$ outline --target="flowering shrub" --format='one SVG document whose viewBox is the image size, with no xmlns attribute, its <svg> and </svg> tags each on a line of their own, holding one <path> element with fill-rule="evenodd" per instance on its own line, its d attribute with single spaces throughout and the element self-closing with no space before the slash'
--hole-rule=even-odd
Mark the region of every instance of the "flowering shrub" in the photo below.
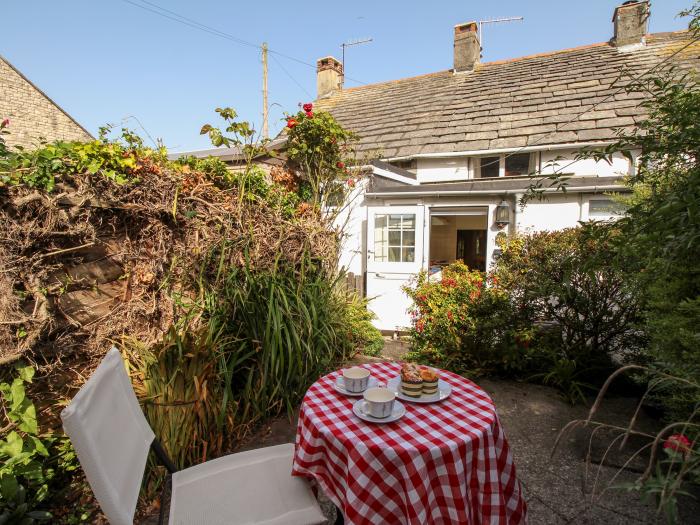
<svg viewBox="0 0 700 525">
<path fill-rule="evenodd" d="M 414 302 L 410 312 L 412 319 L 412 359 L 459 371 L 472 370 L 514 371 L 521 368 L 527 360 L 528 347 L 531 336 L 524 325 L 520 323 L 507 295 L 493 276 L 477 271 L 471 271 L 463 262 L 457 262 L 443 269 L 441 279 L 437 280 L 423 272 L 418 275 L 414 285 L 403 288 Z"/>
<path fill-rule="evenodd" d="M 339 125 L 332 115 L 326 112 L 314 112 L 312 103 L 306 103 L 298 113 L 286 117 L 286 129 L 288 137 L 287 155 L 302 177 L 302 188 L 307 188 L 306 200 L 316 209 L 321 209 L 344 202 L 346 195 L 356 184 L 357 178 L 347 166 L 354 164 L 354 146 L 356 136 Z"/>
</svg>

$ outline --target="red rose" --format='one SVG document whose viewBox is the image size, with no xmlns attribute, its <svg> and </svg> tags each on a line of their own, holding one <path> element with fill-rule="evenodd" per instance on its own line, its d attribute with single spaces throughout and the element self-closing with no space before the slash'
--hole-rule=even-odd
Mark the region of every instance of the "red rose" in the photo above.
<svg viewBox="0 0 700 525">
<path fill-rule="evenodd" d="M 313 113 L 311 111 L 307 111 L 306 113 L 306 117 L 309 118 L 313 118 Z"/>
<path fill-rule="evenodd" d="M 341 169 L 345 167 L 345 165 L 342 161 L 338 161 L 336 165 L 337 167 L 337 168 Z"/>
<path fill-rule="evenodd" d="M 348 179 L 347 183 L 349 187 L 353 188 L 354 187 L 356 183 L 355 179 Z"/>
<path fill-rule="evenodd" d="M 287 127 L 291 129 L 292 128 L 294 128 L 297 124 L 297 120 L 294 118 L 289 118 L 287 121 Z"/>
<path fill-rule="evenodd" d="M 1 125 L 2 127 L 6 127 L 9 126 L 10 122 L 9 118 L 5 118 L 2 122 Z"/>
<path fill-rule="evenodd" d="M 669 436 L 663 445 L 663 449 L 669 449 L 673 451 L 678 452 L 688 453 L 691 448 L 691 444 L 688 438 L 682 434 L 676 434 Z"/>
<path fill-rule="evenodd" d="M 313 104 L 311 103 L 307 103 L 303 104 L 303 110 L 308 113 L 312 111 L 313 107 Z"/>
</svg>

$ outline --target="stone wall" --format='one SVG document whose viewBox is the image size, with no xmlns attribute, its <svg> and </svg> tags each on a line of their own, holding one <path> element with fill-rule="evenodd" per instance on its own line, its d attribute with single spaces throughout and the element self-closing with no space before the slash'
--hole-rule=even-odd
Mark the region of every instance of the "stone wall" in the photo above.
<svg viewBox="0 0 700 525">
<path fill-rule="evenodd" d="M 3 136 L 9 146 L 22 146 L 26 148 L 35 147 L 41 138 L 51 141 L 59 140 L 91 140 L 90 134 L 85 130 L 37 88 L 8 63 L 0 57 L 0 119 L 8 118 L 10 122 L 9 130 L 10 134 Z"/>
</svg>

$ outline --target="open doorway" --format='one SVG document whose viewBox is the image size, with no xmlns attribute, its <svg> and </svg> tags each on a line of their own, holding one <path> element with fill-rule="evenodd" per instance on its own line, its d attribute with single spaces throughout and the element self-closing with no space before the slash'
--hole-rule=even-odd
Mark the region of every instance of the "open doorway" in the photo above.
<svg viewBox="0 0 700 525">
<path fill-rule="evenodd" d="M 471 269 L 486 271 L 487 209 L 474 208 L 461 211 L 454 210 L 436 211 L 431 211 L 429 258 L 431 274 L 446 266 L 460 259 Z"/>
</svg>

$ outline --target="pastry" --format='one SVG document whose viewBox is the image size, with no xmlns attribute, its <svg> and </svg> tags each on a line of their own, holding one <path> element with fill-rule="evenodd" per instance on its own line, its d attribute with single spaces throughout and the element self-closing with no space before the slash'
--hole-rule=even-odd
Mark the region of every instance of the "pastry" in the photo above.
<svg viewBox="0 0 700 525">
<path fill-rule="evenodd" d="M 422 394 L 427 395 L 435 395 L 438 390 L 439 375 L 433 369 L 426 367 L 421 367 L 420 371 L 420 375 L 422 380 Z"/>
<path fill-rule="evenodd" d="M 422 396 L 423 391 L 423 381 L 420 368 L 416 365 L 412 363 L 406 363 L 402 365 L 401 372 L 401 391 L 404 395 L 417 398 Z"/>
</svg>

